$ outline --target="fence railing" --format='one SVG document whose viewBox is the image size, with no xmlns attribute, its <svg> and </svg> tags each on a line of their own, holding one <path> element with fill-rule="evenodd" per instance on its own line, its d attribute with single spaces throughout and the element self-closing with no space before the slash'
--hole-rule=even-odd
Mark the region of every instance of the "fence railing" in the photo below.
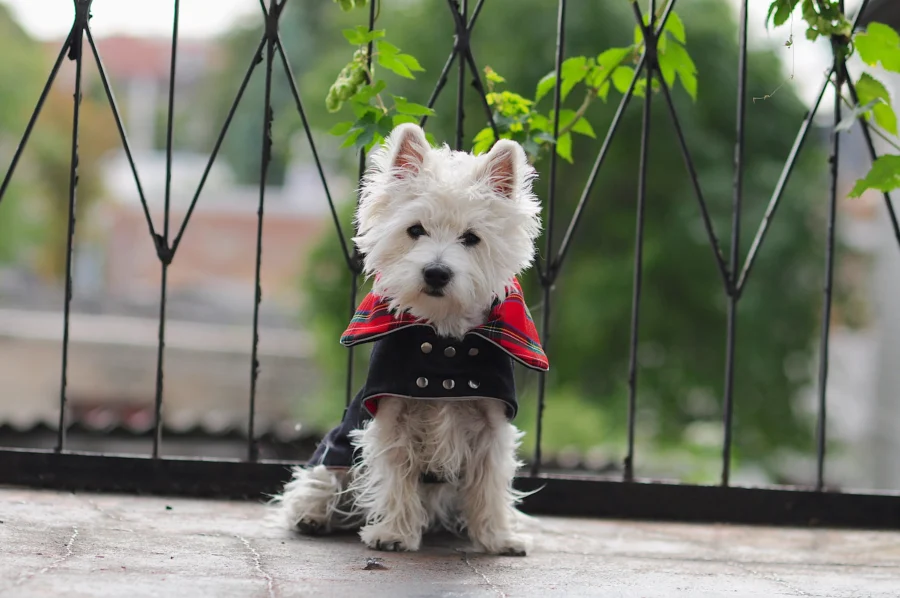
<svg viewBox="0 0 900 598">
<path fill-rule="evenodd" d="M 174 0 L 166 137 L 167 171 L 162 231 L 152 220 L 123 121 L 89 25 L 92 0 L 75 0 L 75 21 L 60 50 L 0 188 L 1 202 L 64 59 L 75 61 L 75 99 L 81 98 L 83 62 L 94 58 L 133 177 L 160 265 L 159 304 L 153 446 L 150 456 L 140 457 L 72 453 L 66 449 L 66 415 L 70 312 L 72 297 L 72 263 L 78 183 L 79 101 L 73 102 L 62 353 L 57 440 L 54 451 L 0 449 L 0 483 L 83 489 L 257 497 L 276 490 L 288 474 L 284 463 L 260 461 L 255 430 L 259 334 L 260 276 L 267 174 L 272 158 L 272 81 L 275 70 L 284 70 L 327 199 L 345 263 L 350 272 L 349 309 L 354 309 L 362 262 L 341 225 L 296 81 L 279 33 L 279 19 L 288 0 L 259 0 L 265 28 L 219 133 L 183 221 L 178 225 L 170 220 L 174 87 L 178 52 L 179 0 Z M 677 1 L 671 0 L 658 12 L 655 0 L 648 0 L 646 14 L 637 1 L 630 4 L 646 42 L 631 83 L 618 105 L 570 221 L 558 245 L 555 238 L 557 170 L 556 151 L 549 157 L 549 188 L 544 257 L 538 266 L 543 292 L 541 322 L 543 341 L 552 356 L 554 340 L 549 326 L 554 285 L 561 273 L 601 171 L 639 81 L 658 78 L 664 110 L 670 117 L 698 205 L 702 223 L 728 304 L 722 420 L 721 479 L 718 487 L 635 481 L 635 431 L 645 209 L 653 93 L 643 93 L 643 124 L 640 150 L 628 378 L 627 448 L 622 480 L 542 474 L 542 442 L 546 376 L 539 377 L 535 451 L 530 472 L 517 480 L 523 490 L 544 488 L 527 499 L 524 507 L 532 512 L 689 520 L 900 527 L 900 495 L 832 492 L 825 489 L 829 330 L 833 287 L 840 132 L 831 131 L 830 186 L 817 399 L 816 479 L 814 488 L 743 488 L 730 485 L 734 398 L 736 320 L 740 300 L 818 109 L 833 84 L 835 126 L 841 120 L 841 94 L 845 87 L 855 101 L 857 95 L 839 52 L 800 128 L 747 255 L 740 256 L 746 110 L 748 0 L 741 2 L 733 191 L 729 252 L 722 249 L 671 94 L 657 60 L 655 45 Z M 242 462 L 165 458 L 160 455 L 165 397 L 164 375 L 166 350 L 168 272 L 234 116 L 256 68 L 265 69 L 265 103 L 261 121 L 262 151 L 260 166 L 253 327 L 248 408 L 247 458 Z M 445 0 L 456 29 L 452 49 L 426 105 L 432 108 L 457 68 L 455 147 L 462 150 L 465 137 L 463 105 L 468 75 L 483 101 L 484 89 L 469 40 L 486 1 Z M 559 136 L 562 68 L 565 54 L 567 0 L 558 0 L 553 133 Z M 900 244 L 900 228 L 889 195 L 883 197 L 895 236 Z M 859 118 L 867 148 L 873 160 L 876 152 L 866 120 Z M 353 389 L 353 350 L 349 350 L 346 389 L 348 402 Z M 368 28 L 373 29 L 378 1 L 369 1 Z M 487 120 L 496 133 L 491 107 L 482 101 Z M 365 152 L 359 152 L 360 175 L 365 165 Z"/>
</svg>

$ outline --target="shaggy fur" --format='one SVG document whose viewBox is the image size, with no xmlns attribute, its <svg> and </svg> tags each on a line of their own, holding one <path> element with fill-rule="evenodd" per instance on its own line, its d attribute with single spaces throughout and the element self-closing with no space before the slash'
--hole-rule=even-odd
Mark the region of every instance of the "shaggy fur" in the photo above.
<svg viewBox="0 0 900 598">
<path fill-rule="evenodd" d="M 407 123 L 396 128 L 385 145 L 372 156 L 371 166 L 363 181 L 357 217 L 358 236 L 354 239 L 363 256 L 366 275 L 375 277 L 374 293 L 391 299 L 390 309 L 427 320 L 441 337 L 462 338 L 467 331 L 484 323 L 494 298 L 504 297 L 515 276 L 531 265 L 534 255 L 534 242 L 540 231 L 540 204 L 530 188 L 535 174 L 518 143 L 499 140 L 488 154 L 480 156 L 429 146 L 420 127 Z M 520 515 L 514 507 L 522 496 L 513 489 L 513 477 L 520 464 L 515 456 L 522 433 L 507 421 L 503 402 L 492 399 L 464 400 L 423 400 L 390 396 L 380 399 L 376 417 L 351 436 L 359 457 L 350 471 L 319 467 L 299 468 L 276 501 L 285 524 L 304 533 L 316 533 L 361 526 L 360 537 L 370 547 L 383 550 L 418 550 L 424 531 L 438 527 L 466 533 L 478 549 L 493 554 L 525 555 L 529 541 L 516 530 Z M 436 293 L 422 277 L 426 269 L 437 266 L 450 270 L 450 282 Z M 443 484 L 425 484 L 420 480 L 424 473 L 438 474 Z"/>
</svg>

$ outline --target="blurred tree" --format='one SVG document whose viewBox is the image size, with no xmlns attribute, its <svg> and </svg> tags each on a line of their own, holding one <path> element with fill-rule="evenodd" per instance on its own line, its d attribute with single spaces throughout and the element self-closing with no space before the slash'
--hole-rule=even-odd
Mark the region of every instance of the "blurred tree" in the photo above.
<svg viewBox="0 0 900 598">
<path fill-rule="evenodd" d="M 24 248 L 28 240 L 40 242 L 36 256 L 37 271 L 50 279 L 59 281 L 64 275 L 67 237 L 69 181 L 72 125 L 72 90 L 66 88 L 67 81 L 61 72 L 49 94 L 13 179 L 8 194 L 0 205 L 0 258 L 13 259 Z M 8 43 L 7 59 L 0 61 L 0 80 L 18 82 L 0 88 L 0 140 L 3 147 L 4 173 L 34 108 L 51 67 L 50 60 L 41 44 L 30 38 L 14 21 L 5 7 L 0 6 L 0 53 Z M 118 137 L 109 107 L 91 64 L 93 60 L 85 43 L 85 70 L 81 104 L 77 208 L 79 217 L 88 214 L 103 194 L 99 168 L 101 159 L 116 145 Z"/>
<path fill-rule="evenodd" d="M 53 281 L 64 278 L 67 240 L 73 107 L 71 92 L 59 85 L 55 85 L 40 116 L 28 149 L 34 157 L 36 177 L 31 189 L 38 201 L 42 234 L 36 265 L 38 272 Z M 76 235 L 83 238 L 89 223 L 86 217 L 103 197 L 104 192 L 100 168 L 102 159 L 118 144 L 119 140 L 112 114 L 102 91 L 86 76 L 79 116 L 78 174 L 76 212 L 78 224 Z"/>
<path fill-rule="evenodd" d="M 15 83 L 0 86 L 0 159 L 1 177 L 5 175 L 23 127 L 33 108 L 40 87 L 44 62 L 39 44 L 29 38 L 14 20 L 5 4 L 0 6 L 0 52 L 4 58 L 0 63 L 0 80 Z M 23 239 L 27 237 L 24 203 L 26 188 L 17 177 L 11 183 L 5 197 L 0 202 L 0 262 L 11 260 L 18 254 Z"/>
<path fill-rule="evenodd" d="M 724 372 L 726 295 L 701 223 L 697 202 L 661 96 L 654 97 L 644 251 L 644 288 L 641 306 L 638 445 L 717 451 L 722 434 L 713 427 L 720 420 Z M 619 442 L 624 438 L 638 157 L 642 112 L 637 99 L 626 113 L 554 292 L 549 352 L 552 364 L 546 418 L 548 447 Z M 799 163 L 740 304 L 735 395 L 735 455 L 757 462 L 774 459 L 779 447 L 811 448 L 811 427 L 795 409 L 795 396 L 809 381 L 808 365 L 817 329 L 822 248 L 819 235 L 825 161 L 812 143 Z M 736 26 L 730 6 L 715 0 L 690 0 L 678 5 L 687 30 L 687 45 L 698 67 L 699 97 L 695 104 L 680 90 L 675 93 L 677 108 L 723 250 L 728 255 L 737 74 Z M 493 0 L 486 4 L 473 33 L 473 52 L 481 67 L 489 65 L 508 80 L 508 89 L 530 96 L 538 80 L 553 68 L 556 4 L 542 0 Z M 367 10 L 343 13 L 328 3 L 295 3 L 281 27 L 311 119 L 320 134 L 347 115 L 328 115 L 324 108 L 325 92 L 353 51 L 340 34 L 340 28 L 365 23 Z M 749 106 L 741 251 L 745 255 L 805 110 L 787 85 L 777 95 Z M 333 234 L 322 239 L 303 285 L 309 293 L 308 320 L 318 335 L 321 360 L 334 379 L 323 413 L 332 419 L 340 415 L 346 352 L 335 341 L 347 322 L 349 277 Z M 377 22 L 392 43 L 415 55 L 427 71 L 412 81 L 389 76 L 389 91 L 424 104 L 453 43 L 452 20 L 440 2 L 409 1 L 399 10 L 386 3 Z M 602 20 L 591 3 L 569 3 L 566 55 L 591 55 L 630 42 L 634 23 L 628 2 L 604 3 Z M 583 188 L 601 140 L 578 138 L 574 147 L 575 165 L 561 164 L 555 199 L 557 243 Z M 747 94 L 762 97 L 787 79 L 778 58 L 770 52 L 751 52 Z M 427 127 L 440 140 L 452 140 L 455 123 L 455 69 Z M 258 159 L 246 149 L 258 146 L 261 103 L 244 129 L 235 126 L 233 145 L 248 163 Z M 470 87 L 465 106 L 468 139 L 486 123 L 483 109 Z M 608 104 L 596 102 L 587 113 L 601 139 L 611 120 L 617 97 Z M 253 49 L 253 35 L 245 32 L 231 39 L 240 73 Z M 296 130 L 296 122 L 278 120 L 285 108 L 282 94 L 276 97 L 276 128 L 282 138 Z M 534 273 L 524 277 L 535 317 L 539 319 L 539 288 Z M 543 176 L 537 191 L 546 200 L 547 160 L 536 165 Z M 715 432 L 711 440 L 698 432 L 704 424 Z M 344 206 L 343 219 L 349 225 L 351 206 Z"/>
</svg>

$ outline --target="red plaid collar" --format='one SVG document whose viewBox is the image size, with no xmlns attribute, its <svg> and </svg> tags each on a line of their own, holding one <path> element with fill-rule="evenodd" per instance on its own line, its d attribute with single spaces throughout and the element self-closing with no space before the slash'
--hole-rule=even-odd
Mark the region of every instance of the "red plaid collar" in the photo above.
<svg viewBox="0 0 900 598">
<path fill-rule="evenodd" d="M 514 279 L 512 287 L 502 301 L 495 301 L 486 323 L 470 330 L 467 334 L 475 334 L 494 344 L 522 364 L 532 369 L 543 371 L 549 370 L 549 362 L 542 348 L 536 328 L 526 304 L 519 282 Z M 340 341 L 346 347 L 375 340 L 380 337 L 410 326 L 429 326 L 428 322 L 416 318 L 406 312 L 399 314 L 392 313 L 389 308 L 389 301 L 370 292 L 361 302 Z"/>
</svg>

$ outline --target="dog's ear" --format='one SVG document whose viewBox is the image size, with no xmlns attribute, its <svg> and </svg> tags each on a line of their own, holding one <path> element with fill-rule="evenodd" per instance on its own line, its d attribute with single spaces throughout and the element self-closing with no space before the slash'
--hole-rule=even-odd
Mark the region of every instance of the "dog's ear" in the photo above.
<svg viewBox="0 0 900 598">
<path fill-rule="evenodd" d="M 405 123 L 396 127 L 390 135 L 389 140 L 391 151 L 391 158 L 390 167 L 395 177 L 402 179 L 412 175 L 418 174 L 422 166 L 426 154 L 430 147 L 421 128 L 417 125 L 412 123 Z"/>
<path fill-rule="evenodd" d="M 485 157 L 486 161 L 482 169 L 482 176 L 494 192 L 507 199 L 515 199 L 522 183 L 527 165 L 527 159 L 521 146 L 516 142 L 506 139 L 502 139 L 497 141 Z"/>
</svg>

